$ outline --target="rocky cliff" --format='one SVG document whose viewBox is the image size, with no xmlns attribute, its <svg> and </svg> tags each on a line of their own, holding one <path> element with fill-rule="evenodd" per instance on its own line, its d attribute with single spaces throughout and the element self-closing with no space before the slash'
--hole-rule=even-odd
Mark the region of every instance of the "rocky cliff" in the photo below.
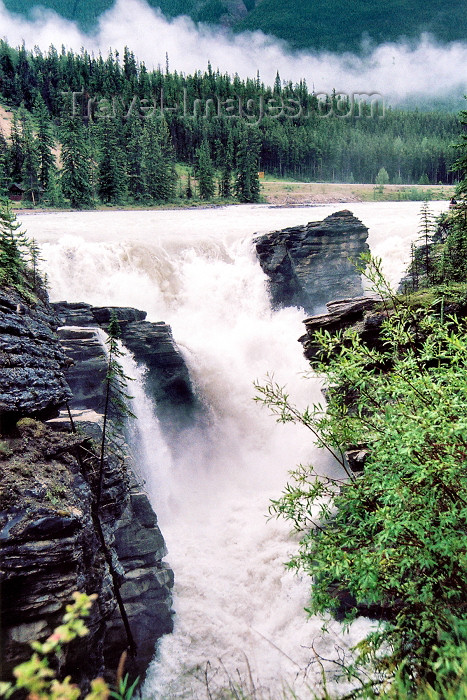
<svg viewBox="0 0 467 700">
<path fill-rule="evenodd" d="M 262 268 L 269 278 L 270 293 L 275 307 L 296 306 L 303 307 L 307 313 L 317 313 L 330 299 L 360 296 L 363 292 L 361 277 L 357 272 L 352 261 L 357 259 L 361 253 L 370 251 L 367 244 L 368 230 L 349 210 L 342 210 L 327 217 L 322 221 L 285 229 L 260 236 L 255 241 L 257 255 Z"/>
<path fill-rule="evenodd" d="M 186 364 L 173 338 L 170 326 L 163 322 L 148 323 L 145 311 L 124 307 L 96 307 L 83 303 L 58 302 L 52 305 L 59 318 L 61 327 L 59 335 L 66 353 L 75 363 L 64 373 L 73 393 L 71 404 L 74 408 L 91 408 L 98 410 L 103 406 L 102 379 L 106 372 L 102 356 L 102 344 L 91 328 L 107 328 L 112 311 L 119 321 L 122 342 L 133 354 L 136 361 L 146 366 L 145 389 L 157 406 L 159 418 L 168 432 L 174 433 L 191 424 L 201 408 L 192 387 Z"/>
<path fill-rule="evenodd" d="M 143 675 L 154 652 L 157 639 L 172 628 L 171 602 L 172 572 L 163 561 L 166 551 L 165 544 L 146 494 L 135 476 L 137 469 L 125 444 L 114 444 L 107 452 L 104 462 L 104 477 L 101 503 L 96 504 L 96 487 L 99 469 L 98 446 L 101 430 L 97 413 L 72 411 L 80 430 L 73 434 L 69 417 L 58 415 L 65 402 L 74 400 L 63 373 L 68 370 L 80 403 L 99 395 L 99 381 L 105 373 L 101 347 L 92 331 L 80 337 L 86 372 L 65 351 L 54 332 L 61 321 L 45 298 L 26 300 L 12 289 L 2 289 L 0 293 L 0 413 L 1 422 L 0 451 L 0 510 L 2 637 L 2 677 L 7 677 L 14 665 L 30 656 L 29 640 L 46 638 L 60 618 L 73 590 L 99 594 L 89 622 L 90 634 L 68 650 L 62 662 L 62 671 L 84 686 L 90 678 L 115 668 L 128 641 L 116 601 L 116 587 L 120 591 L 137 651 L 127 670 Z M 131 313 L 120 310 L 120 316 L 129 323 L 143 321 L 144 312 Z M 95 309 L 97 317 L 104 320 L 108 311 Z M 78 385 L 84 377 L 92 383 L 86 386 Z"/>
<path fill-rule="evenodd" d="M 4 426 L 8 423 L 13 423 L 23 416 L 33 416 L 40 419 L 49 417 L 57 413 L 59 407 L 71 398 L 71 392 L 64 378 L 63 370 L 71 363 L 54 336 L 57 320 L 52 309 L 45 298 L 35 298 L 29 303 L 15 290 L 0 289 L 0 400 L 0 417 Z"/>
<path fill-rule="evenodd" d="M 332 334 L 351 328 L 357 332 L 365 343 L 370 347 L 377 347 L 379 343 L 379 332 L 383 321 L 386 315 L 381 307 L 381 300 L 371 297 L 355 297 L 355 298 L 332 301 L 326 304 L 327 312 L 310 317 L 304 321 L 306 332 L 299 340 L 303 345 L 305 355 L 311 362 L 317 358 L 319 351 L 319 347 L 314 338 L 316 331 L 327 331 Z"/>
</svg>

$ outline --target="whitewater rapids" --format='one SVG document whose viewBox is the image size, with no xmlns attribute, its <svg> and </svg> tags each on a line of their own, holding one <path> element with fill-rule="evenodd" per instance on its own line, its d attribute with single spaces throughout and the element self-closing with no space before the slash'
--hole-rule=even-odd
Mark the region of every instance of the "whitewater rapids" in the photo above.
<svg viewBox="0 0 467 700">
<path fill-rule="evenodd" d="M 275 311 L 270 308 L 266 280 L 254 256 L 252 234 L 321 219 L 336 210 L 348 208 L 370 228 L 369 244 L 373 253 L 382 257 L 387 274 L 394 284 L 400 278 L 418 230 L 419 203 L 371 203 L 276 209 L 259 205 L 200 210 L 48 213 L 21 215 L 25 229 L 41 246 L 52 299 L 137 307 L 148 311 L 148 320 L 168 322 L 188 365 L 194 386 L 208 414 L 202 428 L 192 430 L 170 445 L 158 425 L 157 410 L 141 392 L 134 398 L 139 430 L 144 437 L 141 468 L 169 550 L 167 559 L 175 573 L 175 632 L 162 639 L 143 691 L 143 697 L 156 699 L 224 697 L 222 688 L 239 686 L 259 700 L 276 700 L 292 689 L 301 700 L 307 700 L 321 678 L 311 647 L 327 658 L 336 656 L 335 647 L 348 648 L 363 632 L 367 623 L 360 620 L 346 636 L 336 622 L 323 637 L 320 619 L 307 620 L 304 610 L 309 594 L 309 581 L 292 574 L 283 566 L 297 546 L 285 523 L 267 519 L 269 500 L 278 497 L 294 465 L 312 463 L 329 470 L 326 458 L 314 447 L 307 431 L 299 426 L 277 424 L 267 411 L 254 402 L 254 380 L 262 381 L 272 371 L 278 384 L 285 385 L 299 407 L 322 401 L 319 380 L 303 379 L 308 367 L 297 339 L 303 332 L 304 311 L 293 308 Z M 132 368 L 142 389 L 142 368 Z M 447 203 L 433 203 L 432 211 L 442 211 Z"/>
</svg>

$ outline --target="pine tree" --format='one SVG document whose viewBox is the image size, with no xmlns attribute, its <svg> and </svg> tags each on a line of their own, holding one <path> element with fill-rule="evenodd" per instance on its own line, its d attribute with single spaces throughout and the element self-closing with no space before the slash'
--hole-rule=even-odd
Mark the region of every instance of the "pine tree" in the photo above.
<svg viewBox="0 0 467 700">
<path fill-rule="evenodd" d="M 191 177 L 191 173 L 189 172 L 188 171 L 186 190 L 186 195 L 187 199 L 189 199 L 193 198 L 193 193 Z"/>
<path fill-rule="evenodd" d="M 21 107 L 18 111 L 13 113 L 11 125 L 10 142 L 10 148 L 8 154 L 9 175 L 12 181 L 17 183 L 21 183 L 24 157 L 22 138 L 20 116 L 21 112 Z"/>
<path fill-rule="evenodd" d="M 40 248 L 35 239 L 33 237 L 28 243 L 31 270 L 32 274 L 32 282 L 34 291 L 36 291 L 38 287 L 39 281 L 39 265 L 41 261 L 43 261 Z"/>
<path fill-rule="evenodd" d="M 54 145 L 54 140 L 51 131 L 51 124 L 49 114 L 42 96 L 39 94 L 35 100 L 34 113 L 37 129 L 37 137 L 36 137 L 39 166 L 38 178 L 41 186 L 46 193 L 49 190 L 51 175 L 56 170 L 55 159 L 53 151 Z"/>
<path fill-rule="evenodd" d="M 100 199 L 106 203 L 120 203 L 125 200 L 127 192 L 127 178 L 121 145 L 119 144 L 115 121 L 110 119 L 103 119 L 99 125 L 98 134 L 98 145 L 100 153 L 99 155 L 97 188 Z"/>
<path fill-rule="evenodd" d="M 232 134 L 233 133 L 229 132 L 227 143 L 224 155 L 224 163 L 221 170 L 221 174 L 219 186 L 219 193 L 221 197 L 228 198 L 232 196 L 232 180 L 233 168 L 234 152 Z"/>
<path fill-rule="evenodd" d="M 210 154 L 209 143 L 205 137 L 202 142 L 196 153 L 197 161 L 197 175 L 200 199 L 209 200 L 214 194 L 215 189 L 214 182 L 214 170 Z"/>
<path fill-rule="evenodd" d="M 127 122 L 125 138 L 126 138 L 126 166 L 128 182 L 128 190 L 131 197 L 138 202 L 144 199 L 145 187 L 143 172 L 143 132 L 142 121 L 139 115 L 131 114 Z"/>
<path fill-rule="evenodd" d="M 456 188 L 456 203 L 451 212 L 451 229 L 443 249 L 443 273 L 445 280 L 464 281 L 467 277 L 467 132 L 467 110 L 460 113 L 460 120 L 463 130 L 461 141 L 457 146 L 459 153 L 457 160 L 453 164 L 452 169 L 459 172 L 460 180 Z"/>
<path fill-rule="evenodd" d="M 0 199 L 6 195 L 8 187 L 7 164 L 8 147 L 5 139 L 0 135 Z"/>
<path fill-rule="evenodd" d="M 240 137 L 240 141 L 237 152 L 237 173 L 235 187 L 235 195 L 242 203 L 251 203 L 258 202 L 260 198 L 260 187 L 258 171 L 258 166 L 260 142 L 258 134 L 250 127 L 244 127 Z"/>
<path fill-rule="evenodd" d="M 33 133 L 33 127 L 31 119 L 28 114 L 24 113 L 22 117 L 22 137 L 21 135 L 23 157 L 21 180 L 34 205 L 40 196 L 40 184 L 39 179 L 40 159 L 38 145 Z"/>
<path fill-rule="evenodd" d="M 10 284 L 20 289 L 23 288 L 29 244 L 26 234 L 20 230 L 20 224 L 17 220 L 15 214 L 12 210 L 10 202 L 7 199 L 4 203 L 0 203 L 0 284 Z"/>
<path fill-rule="evenodd" d="M 429 284 L 432 270 L 432 263 L 430 251 L 432 242 L 432 237 L 435 230 L 435 224 L 433 215 L 429 207 L 428 201 L 425 200 L 421 208 L 420 215 L 420 224 L 419 229 L 420 239 L 422 242 L 422 258 L 421 262 L 424 268 L 424 273 Z"/>
<path fill-rule="evenodd" d="M 460 123 L 463 129 L 460 143 L 456 147 L 459 152 L 458 158 L 457 158 L 452 167 L 452 171 L 459 171 L 460 179 L 456 189 L 456 195 L 457 199 L 466 200 L 467 202 L 467 110 L 465 110 L 460 113 Z"/>
<path fill-rule="evenodd" d="M 142 174 L 145 196 L 153 200 L 167 202 L 174 198 L 176 178 L 175 169 L 170 153 L 170 147 L 168 143 L 165 128 L 158 126 L 156 120 L 152 118 L 145 121 L 142 138 Z"/>
<path fill-rule="evenodd" d="M 68 198 L 73 208 L 85 208 L 93 206 L 92 166 L 90 150 L 85 130 L 79 117 L 70 116 L 62 122 L 62 158 L 61 183 L 64 196 Z"/>
</svg>

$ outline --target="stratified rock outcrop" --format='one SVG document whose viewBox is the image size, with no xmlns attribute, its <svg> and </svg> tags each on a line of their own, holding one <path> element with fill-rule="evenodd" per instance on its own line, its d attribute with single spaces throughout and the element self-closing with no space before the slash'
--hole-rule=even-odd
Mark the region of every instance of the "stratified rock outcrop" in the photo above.
<svg viewBox="0 0 467 700">
<path fill-rule="evenodd" d="M 64 329 L 62 345 L 53 331 L 59 323 L 45 297 L 31 303 L 13 290 L 0 290 L 0 428 L 0 548 L 2 678 L 7 678 L 14 666 L 30 656 L 30 640 L 46 638 L 61 618 L 73 590 L 99 594 L 88 624 L 91 633 L 67 649 L 59 670 L 85 688 L 90 678 L 115 669 L 128 641 L 115 593 L 119 589 L 138 654 L 128 662 L 127 670 L 143 677 L 159 637 L 172 630 L 172 597 L 173 573 L 163 561 L 167 549 L 149 501 L 137 477 L 128 446 L 122 443 L 108 449 L 104 461 L 102 493 L 98 502 L 100 425 L 98 414 L 90 412 L 74 416 L 80 432 L 72 433 L 68 414 L 58 417 L 60 407 L 73 400 L 63 373 L 68 367 L 70 379 L 82 408 L 98 405 L 106 364 L 96 330 Z M 108 323 L 110 310 L 74 305 L 70 311 L 76 322 Z M 145 314 L 133 309 L 117 309 L 122 325 L 143 322 Z"/>
<path fill-rule="evenodd" d="M 70 363 L 56 337 L 57 318 L 46 300 L 38 298 L 32 303 L 27 303 L 19 293 L 12 289 L 0 289 L 0 414 L 2 422 L 14 421 L 23 416 L 33 416 L 40 419 L 56 415 L 60 406 L 71 398 L 71 392 L 64 378 L 63 371 Z"/>
<path fill-rule="evenodd" d="M 137 469 L 127 445 L 123 443 L 114 452 L 110 451 L 107 459 L 102 501 L 99 512 L 106 543 L 113 557 L 119 576 L 119 588 L 137 651 L 136 658 L 128 660 L 128 666 L 134 674 L 143 678 L 147 668 L 154 655 L 157 639 L 173 630 L 172 603 L 173 572 L 163 560 L 168 552 L 154 512 L 147 495 L 135 475 Z M 115 669 L 126 646 L 126 632 L 118 607 L 114 604 L 106 615 L 102 650 L 105 669 Z M 74 421 L 80 432 L 93 438 L 95 444 L 100 444 L 102 434 L 99 416 L 91 411 L 72 411 Z M 48 422 L 56 431 L 68 431 L 71 425 L 66 415 Z"/>
<path fill-rule="evenodd" d="M 356 260 L 361 253 L 370 251 L 367 244 L 368 230 L 348 209 L 330 215 L 320 222 L 311 222 L 306 225 L 288 228 L 260 236 L 255 241 L 257 255 L 262 268 L 269 278 L 270 289 L 273 305 L 277 307 L 295 306 L 304 308 L 307 313 L 317 313 L 330 299 L 355 297 L 363 294 L 361 279 L 352 260 Z"/>
<path fill-rule="evenodd" d="M 119 321 L 122 342 L 134 355 L 136 362 L 144 364 L 148 370 L 145 376 L 145 389 L 157 406 L 159 419 L 170 429 L 179 429 L 189 425 L 200 406 L 194 393 L 185 361 L 173 338 L 170 326 L 163 322 L 147 322 L 145 311 L 124 307 L 96 307 L 83 303 L 56 302 L 52 305 L 64 327 L 58 331 L 65 351 L 74 360 L 75 365 L 68 369 L 65 376 L 73 391 L 72 406 L 77 409 L 90 408 L 97 410 L 103 405 L 102 385 L 101 380 L 106 370 L 102 355 L 102 344 L 93 332 L 91 327 L 107 328 L 112 311 Z"/>
<path fill-rule="evenodd" d="M 70 602 L 73 590 L 99 594 L 89 622 L 90 634 L 77 646 L 67 650 L 65 668 L 70 667 L 76 681 L 83 684 L 103 671 L 102 654 L 105 623 L 115 606 L 111 579 L 94 526 L 92 514 L 92 492 L 86 477 L 81 473 L 76 453 L 79 444 L 85 444 L 83 436 L 56 434 L 44 424 L 24 417 L 19 423 L 16 436 L 3 438 L 0 460 L 2 490 L 0 498 L 1 596 L 2 678 L 7 678 L 15 665 L 30 656 L 29 642 L 34 639 L 43 639 L 51 633 L 63 614 L 65 604 Z M 114 472 L 119 467 L 112 463 L 110 471 Z"/>
<path fill-rule="evenodd" d="M 332 334 L 351 328 L 357 332 L 369 347 L 377 347 L 379 340 L 379 332 L 383 321 L 386 315 L 381 308 L 381 300 L 373 297 L 356 297 L 356 298 L 331 301 L 326 304 L 327 313 L 313 316 L 304 320 L 306 332 L 299 340 L 303 345 L 305 355 L 311 362 L 319 356 L 319 346 L 315 339 L 315 332 L 320 331 L 327 331 Z"/>
</svg>

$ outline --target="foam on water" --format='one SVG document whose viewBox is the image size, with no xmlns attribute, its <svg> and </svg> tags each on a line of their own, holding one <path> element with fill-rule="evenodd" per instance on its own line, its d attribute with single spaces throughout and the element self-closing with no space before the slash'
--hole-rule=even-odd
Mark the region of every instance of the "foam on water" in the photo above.
<svg viewBox="0 0 467 700">
<path fill-rule="evenodd" d="M 359 622 L 345 638 L 337 622 L 331 625 L 331 633 L 322 637 L 320 620 L 307 620 L 303 610 L 309 594 L 309 582 L 290 573 L 283 565 L 297 545 L 284 522 L 267 521 L 269 499 L 278 496 L 295 464 L 312 462 L 329 470 L 328 459 L 311 444 L 310 434 L 300 426 L 276 424 L 266 410 L 255 404 L 253 381 L 273 371 L 278 384 L 286 384 L 299 407 L 322 400 L 319 380 L 302 378 L 308 367 L 297 339 L 303 332 L 304 313 L 301 309 L 270 310 L 266 280 L 252 251 L 252 234 L 318 219 L 346 206 L 328 205 L 310 208 L 279 209 L 257 206 L 191 211 L 60 213 L 24 216 L 25 228 L 42 246 L 52 299 L 80 300 L 100 305 L 128 305 L 147 310 L 150 320 L 168 322 L 188 364 L 193 382 L 208 413 L 202 427 L 168 445 L 144 391 L 141 370 L 127 357 L 125 371 L 136 376 L 134 409 L 138 416 L 139 459 L 169 550 L 168 560 L 175 572 L 175 632 L 162 640 L 144 688 L 144 698 L 206 698 L 207 693 L 236 682 L 259 699 L 280 698 L 283 688 L 293 688 L 299 698 L 308 699 L 320 675 L 310 646 L 314 645 L 327 658 L 335 656 L 335 646 L 346 647 L 361 636 L 366 621 Z M 410 242 L 417 236 L 419 205 L 415 203 L 347 205 L 370 229 L 369 243 L 374 254 L 382 256 L 385 268 L 393 283 L 399 279 L 410 251 Z M 435 203 L 436 211 L 447 205 Z"/>
</svg>

